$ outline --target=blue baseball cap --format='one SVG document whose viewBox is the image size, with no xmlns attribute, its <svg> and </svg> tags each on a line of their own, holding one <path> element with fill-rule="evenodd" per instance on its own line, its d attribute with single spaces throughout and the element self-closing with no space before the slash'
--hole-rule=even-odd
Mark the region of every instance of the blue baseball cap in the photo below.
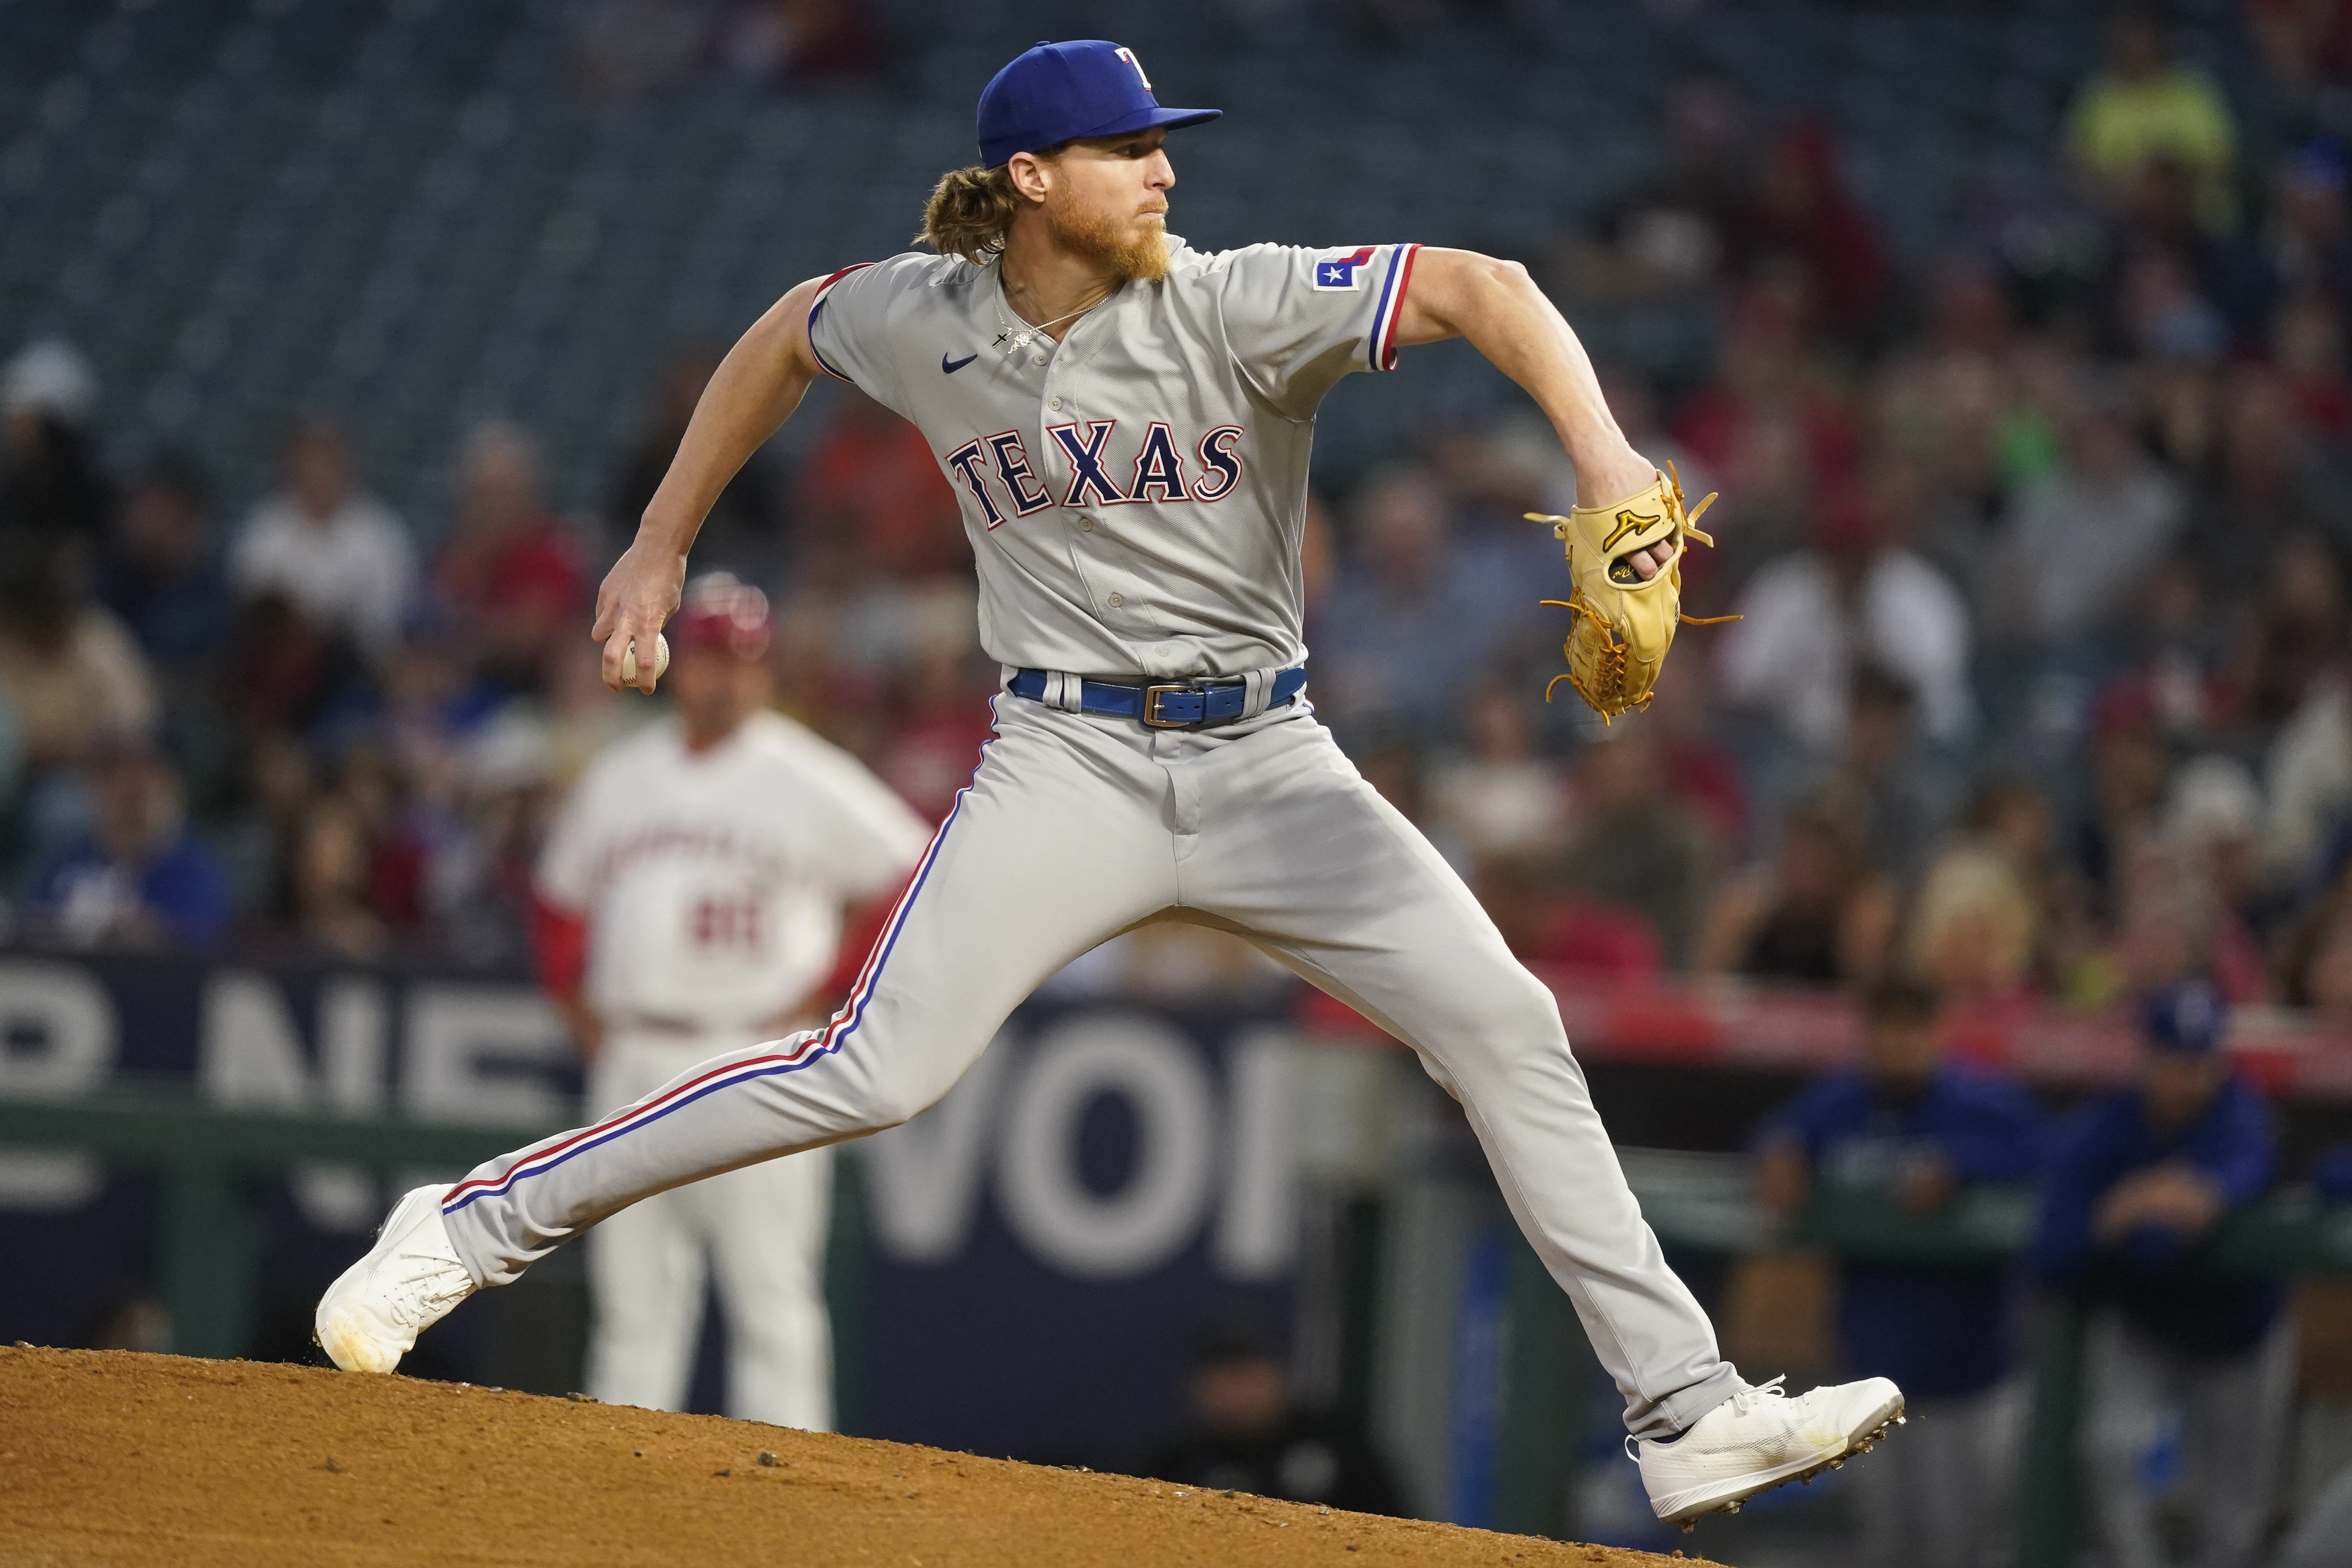
<svg viewBox="0 0 2352 1568">
<path fill-rule="evenodd" d="M 2225 1030 L 2227 1010 L 2225 1003 L 2210 981 L 2200 977 L 2181 980 L 2151 993 L 2142 1004 L 2142 1035 L 2148 1049 L 2164 1054 L 2192 1056 L 2208 1055 L 2221 1045 Z"/>
<path fill-rule="evenodd" d="M 1216 119 L 1222 110 L 1161 108 L 1133 51 L 1100 39 L 1056 43 L 1041 41 L 1002 68 L 982 92 L 975 119 L 982 166 L 992 168 L 1005 163 L 1016 153 L 1052 147 L 1075 139 L 1122 135 L 1154 127 L 1178 127 Z"/>
</svg>

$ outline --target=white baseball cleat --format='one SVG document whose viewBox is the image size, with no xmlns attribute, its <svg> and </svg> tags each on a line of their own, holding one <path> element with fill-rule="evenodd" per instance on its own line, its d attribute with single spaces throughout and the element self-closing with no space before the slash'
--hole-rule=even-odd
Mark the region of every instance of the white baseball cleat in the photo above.
<svg viewBox="0 0 2352 1568">
<path fill-rule="evenodd" d="M 440 1205 L 446 1184 L 414 1188 L 395 1204 L 370 1251 L 342 1274 L 320 1299 L 314 1320 L 314 1339 L 339 1368 L 348 1372 L 391 1373 L 413 1346 L 419 1332 L 437 1321 L 478 1288 L 449 1242 Z"/>
<path fill-rule="evenodd" d="M 1905 1399 L 1897 1385 L 1884 1377 L 1816 1388 L 1797 1398 L 1787 1398 L 1778 1378 L 1734 1394 L 1671 1441 L 1640 1440 L 1636 1458 L 1656 1517 L 1689 1530 L 1699 1516 L 1715 1511 L 1736 1512 L 1749 1496 L 1794 1479 L 1807 1479 L 1822 1469 L 1839 1468 L 1852 1454 L 1869 1450 L 1892 1424 L 1902 1424 Z"/>
</svg>

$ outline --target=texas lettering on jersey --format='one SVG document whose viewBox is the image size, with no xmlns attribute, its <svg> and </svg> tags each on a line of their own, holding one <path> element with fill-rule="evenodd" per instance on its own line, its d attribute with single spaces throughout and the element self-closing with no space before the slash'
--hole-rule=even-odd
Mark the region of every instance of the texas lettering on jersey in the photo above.
<svg viewBox="0 0 2352 1568">
<path fill-rule="evenodd" d="M 943 457 L 944 465 L 973 496 L 991 531 L 1009 520 L 1058 505 L 1072 508 L 1184 501 L 1214 502 L 1230 494 L 1240 482 L 1244 464 L 1237 448 L 1246 431 L 1240 425 L 1220 425 L 1190 440 L 1179 437 L 1166 421 L 1150 420 L 1130 455 L 1118 435 L 1118 419 L 1073 421 L 1045 427 L 1054 456 L 1070 475 L 1058 499 L 1033 462 L 1018 429 L 971 438 Z"/>
<path fill-rule="evenodd" d="M 1018 332 L 997 264 L 911 252 L 838 273 L 819 284 L 805 318 L 811 353 L 820 365 L 913 423 L 947 479 L 975 550 L 982 644 L 992 660 L 1017 668 L 1154 680 L 1289 667 L 1307 657 L 1298 550 L 1318 405 L 1345 375 L 1393 369 L 1415 248 L 1410 242 L 1316 249 L 1270 245 L 1201 253 L 1171 237 L 1166 277 L 1129 283 L 1071 322 L 1058 342 L 1032 330 L 1023 353 L 998 352 Z"/>
</svg>

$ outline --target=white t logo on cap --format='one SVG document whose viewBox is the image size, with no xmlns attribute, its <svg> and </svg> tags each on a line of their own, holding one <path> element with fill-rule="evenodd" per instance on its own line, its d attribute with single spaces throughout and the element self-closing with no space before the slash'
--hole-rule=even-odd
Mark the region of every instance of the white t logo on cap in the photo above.
<svg viewBox="0 0 2352 1568">
<path fill-rule="evenodd" d="M 1146 91 L 1150 92 L 1154 90 L 1138 58 L 1131 49 L 1120 46 L 1115 49 L 1116 55 L 1135 69 Z"/>
</svg>

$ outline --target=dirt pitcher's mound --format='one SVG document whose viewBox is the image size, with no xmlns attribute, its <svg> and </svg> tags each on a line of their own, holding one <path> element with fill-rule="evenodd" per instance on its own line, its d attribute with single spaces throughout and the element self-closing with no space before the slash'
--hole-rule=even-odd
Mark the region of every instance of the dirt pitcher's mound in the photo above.
<svg viewBox="0 0 2352 1568">
<path fill-rule="evenodd" d="M 393 1377 L 352 1376 L 286 1365 L 21 1348 L 0 1351 L 0 1564 L 845 1564 L 1087 1568 L 1430 1565 L 1637 1565 L 1668 1559 L 1420 1522 L 1393 1521 L 1108 1475 L 1070 1472 L 907 1446 Z"/>
</svg>

